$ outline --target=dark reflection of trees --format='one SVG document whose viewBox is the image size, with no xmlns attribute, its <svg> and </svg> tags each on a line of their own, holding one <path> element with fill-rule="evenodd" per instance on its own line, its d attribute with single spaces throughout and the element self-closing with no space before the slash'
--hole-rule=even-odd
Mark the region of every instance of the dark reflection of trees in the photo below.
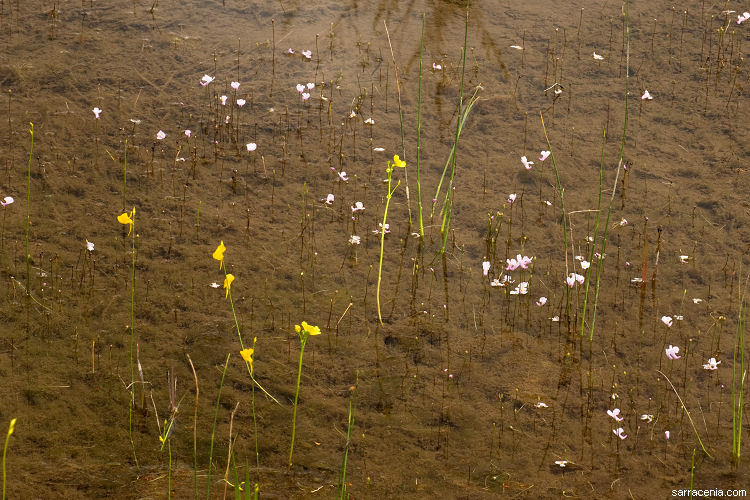
<svg viewBox="0 0 750 500">
<path fill-rule="evenodd" d="M 336 25 L 347 19 L 356 18 L 368 14 L 359 10 L 366 6 L 367 10 L 373 9 L 371 29 L 376 33 L 384 33 L 383 22 L 388 25 L 397 58 L 400 62 L 401 75 L 416 75 L 419 61 L 421 21 L 422 13 L 426 14 L 425 37 L 424 71 L 429 71 L 432 62 L 442 54 L 450 57 L 456 64 L 460 64 L 460 52 L 463 46 L 463 39 L 466 4 L 464 0 L 427 0 L 423 2 L 392 0 L 381 0 L 375 4 L 362 4 L 357 0 L 351 0 L 337 21 Z M 481 51 L 487 64 L 500 72 L 500 81 L 509 82 L 510 75 L 503 60 L 503 52 L 486 21 L 485 13 L 498 11 L 498 5 L 486 5 L 487 1 L 470 4 L 469 21 L 469 45 L 467 57 L 467 82 L 472 70 L 474 57 L 479 56 L 473 50 Z M 446 88 L 459 85 L 449 77 L 434 83 L 435 87 L 427 95 L 434 95 L 433 108 L 442 124 L 448 123 L 455 118 L 455 102 L 444 103 L 443 95 Z M 384 53 L 384 64 L 390 63 L 390 56 Z M 446 105 L 448 115 L 443 114 Z"/>
</svg>

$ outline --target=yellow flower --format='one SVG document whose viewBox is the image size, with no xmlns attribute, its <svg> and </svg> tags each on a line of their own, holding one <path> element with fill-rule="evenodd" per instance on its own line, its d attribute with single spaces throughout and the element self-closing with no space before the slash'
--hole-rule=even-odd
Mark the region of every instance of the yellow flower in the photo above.
<svg viewBox="0 0 750 500">
<path fill-rule="evenodd" d="M 12 418 L 10 422 L 9 429 L 7 435 L 9 438 L 14 432 L 15 424 L 17 419 L 16 418 Z"/>
<path fill-rule="evenodd" d="M 231 274 L 227 274 L 225 278 L 223 286 L 226 290 L 225 298 L 228 298 L 229 290 L 230 292 L 231 283 L 234 281 L 235 277 Z"/>
<path fill-rule="evenodd" d="M 134 216 L 136 210 L 134 206 L 130 213 L 126 212 L 123 213 L 117 217 L 117 221 L 125 225 L 129 225 L 129 230 L 128 234 L 129 236 L 134 226 Z"/>
<path fill-rule="evenodd" d="M 406 167 L 406 162 L 401 160 L 400 159 L 398 155 L 394 155 L 393 160 L 393 164 L 395 167 L 404 168 Z"/>
<path fill-rule="evenodd" d="M 223 255 L 226 248 L 223 243 L 223 239 L 217 248 L 213 253 L 213 259 L 218 260 L 220 263 L 220 269 L 222 269 L 223 265 L 224 255 Z"/>
<path fill-rule="evenodd" d="M 300 333 L 301 331 L 301 326 L 299 325 L 295 325 L 295 331 L 296 333 Z"/>
<path fill-rule="evenodd" d="M 254 348 L 247 348 L 240 351 L 241 356 L 245 362 L 249 364 L 250 368 L 251 376 L 253 373 L 253 360 L 252 356 L 254 352 Z"/>
<path fill-rule="evenodd" d="M 316 326 L 310 325 L 306 322 L 302 321 L 301 325 L 305 332 L 309 335 L 317 335 L 321 334 L 320 328 Z"/>
</svg>

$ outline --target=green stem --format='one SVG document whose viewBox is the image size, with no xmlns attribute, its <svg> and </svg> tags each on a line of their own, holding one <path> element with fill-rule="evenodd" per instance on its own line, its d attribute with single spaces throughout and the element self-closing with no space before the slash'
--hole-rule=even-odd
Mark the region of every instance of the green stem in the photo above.
<svg viewBox="0 0 750 500">
<path fill-rule="evenodd" d="M 540 112 L 541 123 L 552 162 L 555 175 L 557 188 L 560 194 L 563 219 L 563 244 L 565 260 L 565 276 L 568 277 L 569 272 L 568 268 L 567 247 L 567 213 L 565 209 L 564 198 L 564 190 L 561 185 L 558 168 L 557 168 L 555 156 L 550 140 L 548 136 L 542 113 Z M 566 285 L 566 319 L 570 321 L 570 287 Z"/>
<path fill-rule="evenodd" d="M 34 125 L 31 121 L 29 130 L 31 137 L 31 142 L 28 162 L 27 181 L 27 206 L 26 229 L 25 245 L 26 261 L 26 291 L 27 295 L 30 295 L 30 253 L 29 247 L 30 231 L 30 211 L 31 189 L 31 164 L 33 152 L 34 138 Z"/>
<path fill-rule="evenodd" d="M 127 171 L 127 149 L 128 141 L 126 137 L 124 145 L 124 155 L 123 178 L 123 210 L 126 206 L 126 193 Z"/>
<path fill-rule="evenodd" d="M 420 173 L 421 141 L 421 119 L 422 97 L 423 60 L 424 31 L 425 23 L 425 15 L 423 12 L 422 21 L 422 26 L 420 44 L 419 71 L 418 86 L 418 104 L 417 127 L 417 150 L 416 171 L 417 179 L 418 201 L 418 211 L 420 231 L 420 237 L 424 239 L 423 213 L 421 192 Z"/>
<path fill-rule="evenodd" d="M 378 276 L 376 292 L 376 299 L 379 322 L 383 324 L 381 313 L 380 300 L 380 290 L 382 275 L 382 269 L 384 249 L 384 243 L 387 215 L 390 201 L 393 194 L 400 184 L 400 180 L 398 181 L 396 186 L 391 191 L 392 179 L 392 174 L 394 166 L 389 165 L 388 170 L 388 191 L 381 230 L 380 241 L 380 248 L 379 261 Z"/>
<path fill-rule="evenodd" d="M 135 380 L 134 375 L 134 367 L 133 358 L 135 342 L 135 269 L 136 258 L 135 241 L 136 236 L 135 225 L 135 213 L 134 209 L 132 215 L 133 224 L 131 230 L 132 240 L 131 259 L 131 293 L 130 316 L 130 372 L 131 376 L 130 391 L 129 420 L 129 436 L 135 464 L 139 466 L 134 444 L 132 423 L 133 419 L 134 395 Z"/>
<path fill-rule="evenodd" d="M 469 12 L 469 0 L 466 2 L 465 25 L 465 32 L 462 59 L 462 68 L 460 85 L 459 90 L 459 98 L 457 118 L 457 124 L 451 166 L 451 173 L 446 194 L 446 202 L 444 208 L 443 221 L 441 226 L 442 242 L 440 253 L 444 253 L 447 241 L 452 213 L 453 195 L 453 184 L 455 173 L 458 141 L 460 136 L 463 101 L 463 95 L 466 57 L 466 53 L 468 38 Z"/>
<path fill-rule="evenodd" d="M 224 366 L 220 385 L 218 393 L 212 430 L 210 449 L 209 460 L 207 487 L 207 500 L 211 499 L 210 498 L 211 482 L 212 462 L 215 434 L 218 411 L 220 403 L 221 393 L 228 364 L 231 354 L 228 354 Z"/>
<path fill-rule="evenodd" d="M 168 499 L 171 499 L 171 465 L 172 461 L 171 446 L 171 440 L 168 440 L 168 454 L 169 458 L 168 473 Z"/>
<path fill-rule="evenodd" d="M 295 398 L 294 402 L 292 427 L 291 444 L 288 464 L 291 468 L 296 432 L 296 421 L 298 398 L 300 388 L 303 356 L 304 350 L 306 344 L 307 336 L 304 332 L 300 333 L 301 347 L 299 359 Z"/>
</svg>

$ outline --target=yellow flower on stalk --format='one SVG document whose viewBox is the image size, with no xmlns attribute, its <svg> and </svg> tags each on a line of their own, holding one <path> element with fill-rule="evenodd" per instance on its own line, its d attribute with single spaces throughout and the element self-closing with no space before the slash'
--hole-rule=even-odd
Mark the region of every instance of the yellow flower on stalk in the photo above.
<svg viewBox="0 0 750 500">
<path fill-rule="evenodd" d="M 295 331 L 299 334 L 302 330 L 308 335 L 320 335 L 321 333 L 320 328 L 316 326 L 310 325 L 305 321 L 301 321 L 301 325 L 295 325 Z"/>
<path fill-rule="evenodd" d="M 240 351 L 240 354 L 244 361 L 249 364 L 251 375 L 253 375 L 253 360 L 252 355 L 253 357 L 254 349 L 252 348 L 247 348 Z"/>
<path fill-rule="evenodd" d="M 226 290 L 225 298 L 228 298 L 229 290 L 230 292 L 231 283 L 234 281 L 235 277 L 231 274 L 227 274 L 225 278 L 223 286 Z"/>
<path fill-rule="evenodd" d="M 117 217 L 117 221 L 125 225 L 129 225 L 129 230 L 128 234 L 129 236 L 134 226 L 134 216 L 136 210 L 134 206 L 133 208 L 129 213 L 125 212 L 121 214 Z"/>
<path fill-rule="evenodd" d="M 223 267 L 224 262 L 224 252 L 226 249 L 225 245 L 223 244 L 223 240 L 222 240 L 219 245 L 213 253 L 213 259 L 218 260 L 220 263 L 220 269 L 224 268 Z"/>
<path fill-rule="evenodd" d="M 398 155 L 394 155 L 393 160 L 393 164 L 395 167 L 404 168 L 406 167 L 406 162 L 400 159 Z"/>
<path fill-rule="evenodd" d="M 11 419 L 7 435 L 7 437 L 10 437 L 14 432 L 16 421 L 18 419 L 14 418 L 12 419 Z"/>
</svg>

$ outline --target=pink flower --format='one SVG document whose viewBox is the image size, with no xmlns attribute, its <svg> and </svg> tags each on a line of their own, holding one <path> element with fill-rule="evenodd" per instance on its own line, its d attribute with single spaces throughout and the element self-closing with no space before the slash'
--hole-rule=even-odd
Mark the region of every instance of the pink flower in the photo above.
<svg viewBox="0 0 750 500">
<path fill-rule="evenodd" d="M 602 56 L 598 54 L 594 51 L 593 54 L 593 58 L 596 60 L 602 60 L 604 59 L 603 56 Z"/>
<path fill-rule="evenodd" d="M 222 95 L 220 98 L 222 106 L 226 105 L 227 97 L 226 95 Z"/>
<path fill-rule="evenodd" d="M 623 419 L 624 418 L 619 416 L 620 412 L 619 408 L 615 408 L 612 410 L 607 410 L 607 414 L 614 419 L 619 422 L 623 420 Z"/>
<path fill-rule="evenodd" d="M 627 437 L 628 436 L 624 434 L 624 429 L 620 427 L 620 428 L 615 429 L 612 431 L 616 436 L 622 440 L 626 439 Z"/>
<path fill-rule="evenodd" d="M 156 138 L 159 140 L 163 140 L 166 136 L 166 134 L 161 130 L 159 130 L 156 135 Z"/>
<path fill-rule="evenodd" d="M 483 270 L 483 274 L 484 276 L 488 276 L 488 273 L 491 266 L 491 263 L 488 261 L 483 261 L 482 264 Z"/>
<path fill-rule="evenodd" d="M 95 119 L 99 119 L 102 111 L 100 108 L 96 107 L 92 110 L 95 116 Z"/>
<path fill-rule="evenodd" d="M 741 24 L 749 19 L 750 19 L 750 12 L 745 12 L 741 15 L 738 15 L 738 19 L 737 23 L 738 25 Z"/>
<path fill-rule="evenodd" d="M 297 84 L 296 87 L 296 89 L 300 94 L 304 92 L 305 88 L 306 87 L 302 84 Z"/>
<path fill-rule="evenodd" d="M 349 179 L 346 172 L 344 171 L 337 173 L 341 180 L 346 181 L 350 180 Z"/>
<path fill-rule="evenodd" d="M 210 76 L 207 74 L 205 74 L 201 79 L 200 83 L 202 86 L 206 86 L 212 82 L 215 78 Z"/>
<path fill-rule="evenodd" d="M 247 151 L 250 152 L 255 151 L 257 148 L 257 144 L 252 142 L 246 144 Z"/>
<path fill-rule="evenodd" d="M 508 293 L 511 295 L 526 295 L 528 292 L 528 282 L 520 282 L 518 286 L 513 290 Z"/>
<path fill-rule="evenodd" d="M 540 307 L 544 306 L 547 302 L 547 298 L 543 296 L 536 301 L 536 305 Z"/>
<path fill-rule="evenodd" d="M 718 369 L 718 364 L 722 363 L 720 362 L 722 361 L 718 361 L 714 358 L 710 358 L 707 363 L 703 365 L 703 368 L 707 370 L 714 370 Z"/>
<path fill-rule="evenodd" d="M 185 136 L 189 138 L 190 138 L 192 133 L 191 130 L 187 129 L 184 132 Z"/>
<path fill-rule="evenodd" d="M 673 318 L 669 316 L 662 316 L 661 320 L 667 327 L 671 327 L 673 323 Z"/>
<path fill-rule="evenodd" d="M 442 66 L 441 65 L 436 63 L 432 63 L 432 66 L 433 70 L 441 70 L 442 68 Z"/>
<path fill-rule="evenodd" d="M 665 432 L 665 439 L 668 440 L 670 439 L 670 431 L 668 430 L 666 431 Z"/>
<path fill-rule="evenodd" d="M 293 54 L 296 52 L 291 48 L 290 47 L 287 51 L 288 54 Z"/>
<path fill-rule="evenodd" d="M 579 274 L 575 273 L 570 273 L 566 280 L 567 285 L 572 288 L 577 283 L 580 285 L 584 283 L 585 279 L 585 277 Z"/>
<path fill-rule="evenodd" d="M 652 95 L 647 91 L 649 90 L 645 90 L 641 98 L 643 100 L 651 100 L 653 99 Z"/>
<path fill-rule="evenodd" d="M 508 271 L 512 271 L 517 269 L 520 265 L 517 259 L 511 258 L 507 259 L 506 260 L 507 266 L 505 269 Z"/>
<path fill-rule="evenodd" d="M 361 201 L 357 201 L 354 206 L 351 206 L 352 213 L 353 212 L 362 211 L 366 209 Z"/>
<path fill-rule="evenodd" d="M 306 84 L 307 89 L 310 90 L 314 89 L 315 87 L 315 83 L 310 82 Z"/>
<path fill-rule="evenodd" d="M 529 161 L 526 156 L 522 156 L 521 159 L 522 163 L 524 166 L 526 170 L 531 170 L 532 166 L 534 163 L 533 161 Z"/>
<path fill-rule="evenodd" d="M 334 202 L 335 197 L 334 196 L 332 193 L 329 193 L 325 199 L 323 201 L 328 205 L 332 205 Z"/>
<path fill-rule="evenodd" d="M 304 50 L 301 52 L 304 57 L 308 59 L 312 59 L 311 58 L 312 53 L 311 50 Z"/>
<path fill-rule="evenodd" d="M 383 225 L 384 224 L 380 223 L 378 224 L 379 228 L 378 230 L 371 231 L 375 234 L 380 234 L 383 230 Z M 391 224 L 387 223 L 386 223 L 384 228 L 384 232 L 385 234 L 389 234 L 391 232 L 389 228 Z"/>
<path fill-rule="evenodd" d="M 6 196 L 1 202 L 0 200 L 0 205 L 2 205 L 4 207 L 14 202 L 14 198 L 10 196 Z"/>
<path fill-rule="evenodd" d="M 232 83 L 231 81 L 231 87 L 235 90 L 237 90 L 239 88 L 240 84 L 241 83 L 233 81 Z"/>
<path fill-rule="evenodd" d="M 305 92 L 304 91 L 301 95 L 301 96 L 303 102 L 309 99 L 310 95 L 309 93 Z"/>
<path fill-rule="evenodd" d="M 237 99 L 236 102 L 239 107 L 243 107 L 246 103 L 246 100 L 244 99 Z"/>
<path fill-rule="evenodd" d="M 669 347 L 665 349 L 666 356 L 671 360 L 676 360 L 681 358 L 678 354 L 679 350 L 679 346 L 675 346 L 669 345 Z"/>
<path fill-rule="evenodd" d="M 549 151 L 543 150 L 545 151 L 541 151 L 539 159 L 540 163 L 541 162 L 545 161 L 548 156 L 550 155 L 550 151 Z"/>
<path fill-rule="evenodd" d="M 516 200 L 517 196 L 515 193 L 511 193 L 509 196 L 507 201 L 512 204 L 512 203 Z"/>
</svg>

